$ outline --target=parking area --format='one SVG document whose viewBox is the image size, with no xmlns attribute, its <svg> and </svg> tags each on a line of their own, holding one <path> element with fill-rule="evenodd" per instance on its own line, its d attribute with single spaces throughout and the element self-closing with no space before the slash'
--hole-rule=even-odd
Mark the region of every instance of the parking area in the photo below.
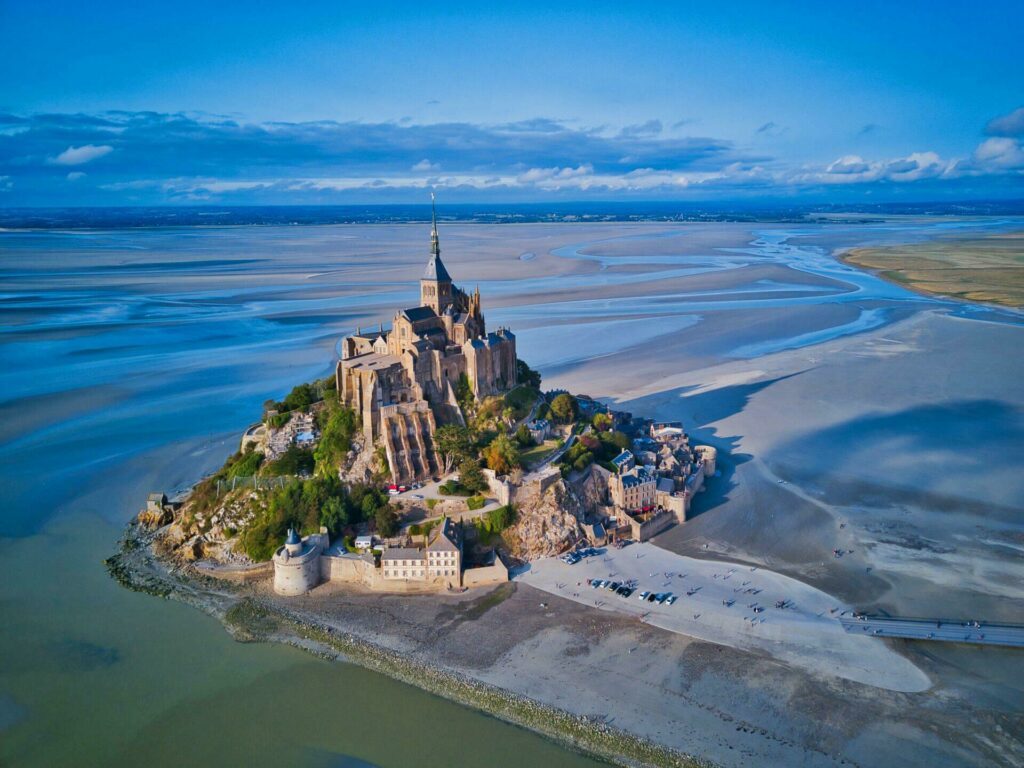
<svg viewBox="0 0 1024 768">
<path fill-rule="evenodd" d="M 850 608 L 825 593 L 795 579 L 763 568 L 683 557 L 646 542 L 621 548 L 604 547 L 574 563 L 555 557 L 533 562 L 514 579 L 542 590 L 599 609 L 631 614 L 643 622 L 677 633 L 740 649 L 765 651 L 778 658 L 820 672 L 897 690 L 914 691 L 928 688 L 928 676 L 876 638 L 846 633 L 839 618 L 853 614 Z M 628 596 L 608 588 L 613 584 L 633 590 Z M 648 599 L 651 593 L 666 596 L 661 601 Z"/>
</svg>

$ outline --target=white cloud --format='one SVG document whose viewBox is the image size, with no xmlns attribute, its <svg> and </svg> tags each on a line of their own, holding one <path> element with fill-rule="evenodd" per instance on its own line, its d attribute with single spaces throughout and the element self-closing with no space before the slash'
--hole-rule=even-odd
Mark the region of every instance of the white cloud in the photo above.
<svg viewBox="0 0 1024 768">
<path fill-rule="evenodd" d="M 67 180 L 73 182 L 84 178 L 87 174 L 83 172 L 77 171 L 67 173 Z"/>
<path fill-rule="evenodd" d="M 826 169 L 826 173 L 835 174 L 861 174 L 868 171 L 870 167 L 860 156 L 854 155 L 848 155 L 839 158 L 831 163 Z"/>
<path fill-rule="evenodd" d="M 441 167 L 439 163 L 432 163 L 427 159 L 423 159 L 411 167 L 411 170 L 417 172 L 434 172 L 439 171 Z"/>
<path fill-rule="evenodd" d="M 1019 141 L 1005 137 L 995 137 L 985 140 L 975 151 L 973 157 L 974 162 L 982 169 L 989 170 L 1009 170 L 1024 169 L 1024 150 Z"/>
<path fill-rule="evenodd" d="M 882 161 L 868 161 L 857 155 L 847 155 L 839 158 L 828 165 L 821 171 L 811 168 L 788 175 L 789 181 L 799 183 L 847 184 L 878 181 L 909 182 L 925 179 L 950 176 L 956 167 L 956 163 L 944 160 L 934 151 L 912 153 L 906 156 Z"/>
<path fill-rule="evenodd" d="M 52 164 L 70 166 L 81 165 L 104 156 L 113 151 L 113 147 L 106 145 L 96 145 L 88 144 L 80 147 L 70 146 L 50 161 Z"/>
</svg>

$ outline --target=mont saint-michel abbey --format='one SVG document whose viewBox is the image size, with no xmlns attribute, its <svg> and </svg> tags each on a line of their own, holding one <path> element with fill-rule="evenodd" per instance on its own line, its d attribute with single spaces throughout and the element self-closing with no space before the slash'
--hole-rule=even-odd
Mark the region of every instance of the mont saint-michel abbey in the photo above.
<svg viewBox="0 0 1024 768">
<path fill-rule="evenodd" d="M 432 437 L 438 424 L 462 419 L 455 392 L 463 375 L 477 399 L 499 393 L 516 386 L 516 337 L 506 328 L 487 333 L 479 289 L 470 294 L 455 286 L 441 258 L 436 219 L 433 215 L 430 256 L 420 284 L 420 305 L 396 312 L 390 330 L 358 331 L 342 341 L 342 358 L 337 365 L 337 385 L 345 404 L 360 413 L 366 440 L 383 443 L 394 481 L 401 483 L 427 479 L 441 472 Z"/>
</svg>

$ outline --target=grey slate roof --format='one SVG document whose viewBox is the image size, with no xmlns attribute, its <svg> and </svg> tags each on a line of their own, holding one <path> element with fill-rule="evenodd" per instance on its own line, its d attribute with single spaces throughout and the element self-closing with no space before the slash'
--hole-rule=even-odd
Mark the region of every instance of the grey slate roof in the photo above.
<svg viewBox="0 0 1024 768">
<path fill-rule="evenodd" d="M 632 471 L 621 476 L 621 480 L 623 488 L 630 488 L 655 481 L 655 477 L 643 468 L 639 468 L 634 471 Z"/>
<path fill-rule="evenodd" d="M 431 540 L 427 548 L 430 551 L 458 551 L 458 535 L 453 522 L 450 518 L 445 517 L 438 526 L 431 531 Z"/>
<path fill-rule="evenodd" d="M 448 272 L 439 255 L 431 255 L 426 268 L 422 279 L 427 280 L 443 282 L 451 282 L 452 279 Z"/>
<path fill-rule="evenodd" d="M 437 316 L 431 307 L 424 306 L 402 309 L 402 315 L 411 322 L 429 319 Z"/>
<path fill-rule="evenodd" d="M 629 450 L 623 449 L 616 457 L 612 459 L 612 464 L 619 468 L 634 458 L 633 454 Z"/>
<path fill-rule="evenodd" d="M 384 551 L 382 555 L 382 561 L 403 560 L 421 560 L 425 559 L 423 550 L 414 548 L 397 547 L 399 548 L 390 548 Z"/>
</svg>

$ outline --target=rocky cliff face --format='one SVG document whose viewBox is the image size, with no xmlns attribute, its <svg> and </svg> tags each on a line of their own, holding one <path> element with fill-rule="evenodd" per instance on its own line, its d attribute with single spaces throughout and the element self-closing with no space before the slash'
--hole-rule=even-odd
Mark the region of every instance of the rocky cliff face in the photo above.
<svg viewBox="0 0 1024 768">
<path fill-rule="evenodd" d="M 584 517 L 584 508 L 579 496 L 560 478 L 542 492 L 537 484 L 527 484 L 516 493 L 515 501 L 518 517 L 517 523 L 503 533 L 512 555 L 523 560 L 529 560 L 559 554 L 585 540 L 582 524 Z"/>
<path fill-rule="evenodd" d="M 576 489 L 586 512 L 592 512 L 600 505 L 606 504 L 608 499 L 608 480 L 610 472 L 597 464 L 592 464 L 587 474 L 579 483 Z"/>
</svg>

